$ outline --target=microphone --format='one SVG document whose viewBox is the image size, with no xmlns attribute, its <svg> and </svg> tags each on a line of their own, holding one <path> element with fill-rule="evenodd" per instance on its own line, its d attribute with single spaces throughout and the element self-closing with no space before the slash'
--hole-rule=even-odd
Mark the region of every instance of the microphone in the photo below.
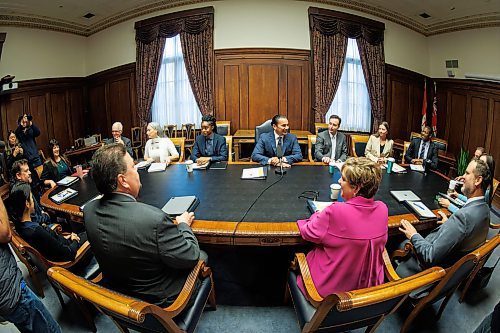
<svg viewBox="0 0 500 333">
<path fill-rule="evenodd" d="M 282 175 L 286 174 L 286 170 L 283 170 L 282 160 L 283 156 L 283 152 L 282 147 L 281 145 L 277 145 L 277 156 L 280 161 L 280 169 L 276 169 L 275 172 L 277 174 Z"/>
</svg>

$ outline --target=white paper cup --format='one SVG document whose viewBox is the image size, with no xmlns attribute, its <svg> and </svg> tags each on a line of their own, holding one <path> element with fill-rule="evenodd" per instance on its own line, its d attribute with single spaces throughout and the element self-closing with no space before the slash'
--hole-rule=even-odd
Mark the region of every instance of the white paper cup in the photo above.
<svg viewBox="0 0 500 333">
<path fill-rule="evenodd" d="M 75 168 L 76 173 L 78 177 L 82 178 L 83 176 L 83 170 L 81 165 L 76 165 Z"/>
<path fill-rule="evenodd" d="M 454 180 L 450 180 L 448 190 L 449 194 L 450 193 L 454 192 L 457 184 L 458 183 Z"/>
<path fill-rule="evenodd" d="M 340 184 L 336 183 L 330 185 L 331 194 L 330 196 L 331 200 L 337 200 L 339 196 L 341 188 Z"/>
<path fill-rule="evenodd" d="M 189 173 L 193 172 L 193 161 L 191 160 L 186 160 L 185 163 L 187 172 Z"/>
</svg>

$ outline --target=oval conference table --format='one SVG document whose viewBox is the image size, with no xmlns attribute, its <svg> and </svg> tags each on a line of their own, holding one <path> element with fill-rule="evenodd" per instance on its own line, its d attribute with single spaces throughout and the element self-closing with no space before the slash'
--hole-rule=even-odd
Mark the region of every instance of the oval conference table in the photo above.
<svg viewBox="0 0 500 333">
<path fill-rule="evenodd" d="M 201 201 L 195 211 L 196 218 L 191 227 L 201 243 L 214 244 L 270 246 L 303 244 L 295 220 L 308 218 L 310 214 L 306 204 L 306 199 L 299 197 L 306 191 L 319 191 L 318 201 L 329 201 L 330 184 L 337 180 L 340 173 L 332 175 L 328 172 L 328 167 L 319 163 L 302 162 L 293 165 L 280 181 L 270 187 L 257 199 L 263 190 L 279 179 L 280 176 L 275 174 L 274 167 L 270 167 L 266 180 L 240 180 L 243 168 L 259 167 L 258 163 L 229 163 L 226 170 L 195 170 L 189 174 L 182 163 L 170 165 L 164 172 L 149 173 L 145 170 L 139 170 L 142 186 L 138 200 L 152 205 L 161 209 L 171 197 L 194 195 Z M 427 174 L 408 170 L 405 174 L 386 174 L 383 169 L 383 178 L 378 192 L 374 198 L 385 202 L 389 209 L 388 229 L 390 235 L 399 234 L 398 227 L 402 218 L 409 220 L 418 230 L 430 229 L 436 225 L 437 218 L 419 221 L 404 204 L 400 203 L 390 194 L 389 190 L 411 190 L 420 197 L 423 203 L 436 213 L 439 207 L 435 199 L 436 194 L 447 190 L 449 180 L 440 173 L 432 171 Z M 99 194 L 90 175 L 69 186 L 79 192 L 77 196 L 72 198 L 61 204 L 54 203 L 49 197 L 64 189 L 62 185 L 45 192 L 41 199 L 42 206 L 57 213 L 69 214 L 73 220 L 83 222 L 83 214 L 80 207 Z M 249 208 L 247 215 L 242 219 Z M 250 208 L 256 198 L 255 204 Z"/>
</svg>

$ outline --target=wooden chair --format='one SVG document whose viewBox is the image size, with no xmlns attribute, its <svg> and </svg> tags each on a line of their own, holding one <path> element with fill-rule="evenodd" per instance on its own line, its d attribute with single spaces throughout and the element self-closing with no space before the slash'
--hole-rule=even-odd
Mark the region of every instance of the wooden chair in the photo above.
<svg viewBox="0 0 500 333">
<path fill-rule="evenodd" d="M 415 132 L 412 131 L 410 135 L 410 141 L 414 139 L 415 138 L 422 138 L 422 137 L 421 133 Z"/>
<path fill-rule="evenodd" d="M 500 243 L 500 234 L 497 234 L 491 239 L 487 241 L 484 245 L 479 248 L 476 252 L 479 256 L 479 258 L 474 269 L 467 279 L 468 280 L 464 281 L 462 291 L 459 300 L 460 303 L 462 303 L 472 282 L 478 273 L 490 257 L 493 252 Z"/>
<path fill-rule="evenodd" d="M 43 161 L 47 160 L 46 159 L 45 155 L 43 151 L 43 150 L 40 149 L 38 152 L 40 157 L 42 160 Z"/>
<path fill-rule="evenodd" d="M 43 171 L 43 165 L 44 164 L 40 165 L 36 167 L 35 166 L 35 170 L 37 174 L 39 179 L 41 178 L 41 175 Z"/>
<path fill-rule="evenodd" d="M 165 125 L 164 128 L 164 132 L 166 136 L 170 138 L 174 138 L 177 137 L 177 125 Z"/>
<path fill-rule="evenodd" d="M 182 136 L 185 137 L 185 149 L 190 152 L 189 153 L 189 157 L 192 153 L 192 149 L 194 145 L 196 137 L 195 126 L 195 124 L 191 124 L 190 123 L 186 124 L 182 124 L 181 133 L 182 131 Z"/>
<path fill-rule="evenodd" d="M 315 146 L 317 138 L 317 135 L 308 135 L 308 158 L 309 162 L 314 162 L 315 160 L 314 156 L 315 152 Z"/>
<path fill-rule="evenodd" d="M 352 156 L 357 157 L 361 157 L 365 156 L 365 150 L 369 137 L 368 135 L 350 135 L 351 139 Z"/>
<path fill-rule="evenodd" d="M 490 194 L 492 199 L 493 200 L 499 185 L 499 181 L 497 179 L 493 179 L 493 182 L 492 193 Z M 496 229 L 500 229 L 500 224 L 497 224 L 490 222 L 490 228 Z"/>
<path fill-rule="evenodd" d="M 273 131 L 273 128 L 271 122 L 273 121 L 270 119 L 268 120 L 267 120 L 263 123 L 262 124 L 255 127 L 255 143 L 256 145 L 261 134 Z"/>
<path fill-rule="evenodd" d="M 221 135 L 222 136 L 230 136 L 231 134 L 231 121 L 217 121 L 217 134 Z"/>
<path fill-rule="evenodd" d="M 445 270 L 438 267 L 431 268 L 413 276 L 373 287 L 345 292 L 339 292 L 329 295 L 324 298 L 320 296 L 311 277 L 308 265 L 304 254 L 297 253 L 290 269 L 288 279 L 288 289 L 290 293 L 302 332 L 314 332 L 318 331 L 341 332 L 367 327 L 366 332 L 374 332 L 381 323 L 387 316 L 396 311 L 412 291 L 436 283 L 445 275 Z M 302 277 L 307 295 L 303 295 L 296 282 L 298 272 Z"/>
<path fill-rule="evenodd" d="M 75 140 L 75 149 L 83 148 L 85 145 L 85 143 L 84 138 L 79 138 Z"/>
<path fill-rule="evenodd" d="M 95 138 L 95 143 L 99 143 L 102 142 L 102 135 L 100 134 L 94 134 L 91 136 Z"/>
<path fill-rule="evenodd" d="M 224 136 L 226 141 L 226 143 L 228 150 L 228 163 L 232 163 L 234 161 L 233 156 L 233 151 L 232 136 L 228 135 L 226 136 Z"/>
<path fill-rule="evenodd" d="M 179 162 L 183 162 L 185 159 L 185 152 L 184 154 L 185 148 L 185 138 L 183 137 L 176 137 L 174 138 L 170 138 L 170 139 L 176 148 L 179 153 Z"/>
<path fill-rule="evenodd" d="M 164 308 L 121 294 L 77 276 L 62 267 L 54 267 L 48 270 L 49 279 L 61 290 L 87 301 L 94 305 L 98 310 L 110 317 L 121 332 L 127 332 L 131 329 L 143 332 L 193 332 L 200 318 L 207 301 L 214 309 L 216 308 L 214 287 L 211 270 L 200 260 L 188 277 L 179 295 L 171 306 Z M 188 308 L 186 306 L 195 288 L 196 280 L 201 280 L 201 284 L 192 306 Z"/>
<path fill-rule="evenodd" d="M 440 318 L 446 306 L 453 294 L 462 283 L 466 283 L 467 279 L 474 271 L 475 267 L 482 261 L 485 256 L 490 256 L 492 249 L 489 247 L 498 245 L 498 239 L 492 243 L 488 242 L 473 252 L 466 255 L 459 260 L 452 266 L 446 270 L 446 274 L 439 283 L 427 290 L 409 295 L 410 302 L 413 307 L 413 309 L 406 319 L 401 329 L 401 333 L 407 332 L 410 328 L 411 324 L 421 311 L 426 307 L 444 298 L 441 304 L 436 317 Z M 404 250 L 400 250 L 393 252 L 393 258 L 402 257 L 415 252 L 411 243 L 407 243 Z M 391 280 L 400 279 L 396 272 L 393 269 L 391 273 L 387 277 Z"/>
<path fill-rule="evenodd" d="M 405 161 L 405 156 L 411 142 L 409 141 L 404 141 L 403 147 L 403 151 L 401 161 L 402 165 L 403 164 L 407 163 Z"/>
<path fill-rule="evenodd" d="M 143 142 L 143 128 L 141 127 L 132 127 L 131 130 L 131 145 L 133 150 L 135 154 L 135 159 L 139 159 L 139 150 L 141 149 Z"/>
<path fill-rule="evenodd" d="M 327 130 L 328 130 L 328 124 L 326 123 L 316 123 L 315 121 L 314 125 L 315 129 L 315 134 L 317 135 L 321 132 Z"/>
</svg>

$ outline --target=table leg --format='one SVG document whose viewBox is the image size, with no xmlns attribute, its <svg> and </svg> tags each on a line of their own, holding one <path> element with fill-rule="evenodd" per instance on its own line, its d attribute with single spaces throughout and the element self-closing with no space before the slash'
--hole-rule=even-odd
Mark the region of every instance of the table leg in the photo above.
<svg viewBox="0 0 500 333">
<path fill-rule="evenodd" d="M 240 158 L 240 144 L 239 142 L 235 142 L 234 145 L 235 161 L 238 162 Z"/>
</svg>

